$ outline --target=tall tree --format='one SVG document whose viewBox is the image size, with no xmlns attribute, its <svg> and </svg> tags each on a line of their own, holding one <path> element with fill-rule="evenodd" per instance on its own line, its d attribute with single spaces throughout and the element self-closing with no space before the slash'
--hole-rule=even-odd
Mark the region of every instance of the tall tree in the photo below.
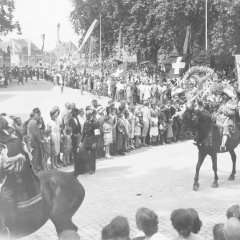
<svg viewBox="0 0 240 240">
<path fill-rule="evenodd" d="M 147 54 L 152 62 L 157 62 L 157 53 L 160 49 L 162 53 L 169 54 L 175 45 L 180 53 L 182 53 L 187 26 L 191 25 L 191 44 L 194 58 L 198 58 L 199 54 L 205 51 L 205 0 L 100 0 L 72 0 L 74 9 L 71 15 L 71 19 L 77 33 L 85 32 L 95 18 L 99 18 L 100 11 L 102 16 L 102 46 L 105 58 L 111 55 L 116 46 L 120 27 L 121 27 L 123 36 L 130 52 Z M 235 48 L 240 52 L 240 0 L 208 0 L 208 43 L 209 55 L 214 56 L 219 63 L 224 59 L 229 59 L 226 57 L 231 56 Z M 99 40 L 99 28 L 94 34 Z"/>
<path fill-rule="evenodd" d="M 21 29 L 19 23 L 16 21 L 14 21 L 13 16 L 14 8 L 15 10 L 14 0 L 1 0 L 0 7 L 0 35 L 5 35 L 10 32 L 16 29 L 20 34 Z"/>
</svg>

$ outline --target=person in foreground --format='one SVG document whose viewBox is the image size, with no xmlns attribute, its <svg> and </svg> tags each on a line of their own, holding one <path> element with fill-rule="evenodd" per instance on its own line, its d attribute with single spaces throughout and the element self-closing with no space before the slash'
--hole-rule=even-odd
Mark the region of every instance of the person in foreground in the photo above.
<svg viewBox="0 0 240 240">
<path fill-rule="evenodd" d="M 129 238 L 130 233 L 130 229 L 129 224 L 127 218 L 121 216 L 117 216 L 107 225 L 102 229 L 101 238 L 103 240 L 130 240 L 130 236 Z"/>
<path fill-rule="evenodd" d="M 157 214 L 153 211 L 147 208 L 139 208 L 137 211 L 135 216 L 136 220 L 137 228 L 144 233 L 144 236 L 137 237 L 132 240 L 168 240 L 169 238 L 158 232 L 158 218 Z"/>
<path fill-rule="evenodd" d="M 171 219 L 172 225 L 179 235 L 177 239 L 199 240 L 202 240 L 202 238 L 198 235 L 192 232 L 193 220 L 192 216 L 191 215 L 187 209 L 176 209 L 178 210 L 174 210 L 171 215 Z"/>
</svg>

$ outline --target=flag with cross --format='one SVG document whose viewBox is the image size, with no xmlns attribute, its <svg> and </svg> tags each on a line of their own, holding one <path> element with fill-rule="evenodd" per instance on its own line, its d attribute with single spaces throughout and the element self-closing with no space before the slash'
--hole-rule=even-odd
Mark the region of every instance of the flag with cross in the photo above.
<svg viewBox="0 0 240 240">
<path fill-rule="evenodd" d="M 175 55 L 170 55 L 166 60 L 164 64 L 166 71 L 167 77 L 170 78 L 176 78 L 180 76 L 181 76 L 188 70 L 190 61 L 190 55 L 188 54 L 184 54 L 186 55 L 181 56 L 177 54 L 173 54 Z"/>
</svg>

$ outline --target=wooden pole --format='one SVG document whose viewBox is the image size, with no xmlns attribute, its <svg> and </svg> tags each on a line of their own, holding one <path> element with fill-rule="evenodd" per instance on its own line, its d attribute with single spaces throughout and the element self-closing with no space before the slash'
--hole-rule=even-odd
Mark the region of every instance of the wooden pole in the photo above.
<svg viewBox="0 0 240 240">
<path fill-rule="evenodd" d="M 207 0 L 205 0 L 205 49 L 207 52 L 208 48 L 208 36 L 207 38 L 208 31 L 207 30 L 208 18 L 207 14 L 208 10 L 208 4 Z"/>
</svg>

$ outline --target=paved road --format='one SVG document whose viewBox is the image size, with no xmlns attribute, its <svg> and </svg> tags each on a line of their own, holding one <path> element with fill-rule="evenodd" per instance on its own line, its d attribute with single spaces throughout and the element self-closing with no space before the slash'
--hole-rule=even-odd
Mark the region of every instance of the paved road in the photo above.
<svg viewBox="0 0 240 240">
<path fill-rule="evenodd" d="M 82 205 L 72 220 L 78 225 L 81 239 L 85 240 L 100 239 L 100 234 L 102 227 L 108 223 L 111 219 L 117 215 L 121 215 L 125 216 L 129 219 L 131 227 L 131 235 L 135 236 L 137 232 L 134 215 L 137 209 L 143 206 L 155 210 L 159 216 L 159 231 L 173 238 L 176 234 L 171 225 L 170 220 L 170 214 L 174 209 L 192 207 L 197 209 L 203 222 L 203 226 L 200 233 L 204 238 L 208 240 L 212 239 L 212 228 L 216 222 L 224 222 L 226 218 L 225 213 L 228 207 L 239 202 L 240 196 L 240 172 L 237 171 L 235 182 L 226 181 L 231 169 L 230 155 L 224 154 L 219 155 L 218 165 L 219 173 L 219 189 L 214 189 L 210 188 L 213 178 L 212 166 L 210 158 L 206 158 L 200 174 L 200 191 L 196 192 L 192 191 L 192 187 L 197 156 L 197 152 L 191 141 L 156 147 L 143 148 L 130 153 L 123 157 L 115 157 L 111 159 L 104 159 L 97 162 L 97 171 L 95 175 L 88 175 L 80 176 L 79 179 L 84 186 L 86 191 L 86 197 Z M 38 106 L 48 112 L 50 106 L 63 104 L 66 100 L 77 101 L 79 104 L 88 105 L 93 97 L 87 94 L 82 97 L 77 90 L 67 89 L 64 95 L 61 95 L 58 90 L 52 87 L 50 83 L 41 82 L 41 85 L 36 86 L 40 91 L 33 90 L 34 86 L 28 86 L 10 87 L 6 90 L 0 88 L 0 106 L 1 112 L 9 110 L 13 115 L 20 114 L 25 117 L 33 107 Z M 26 240 L 57 240 L 53 224 L 49 222 L 38 231 L 29 237 L 23 238 Z M 239 147 L 236 153 L 240 156 Z"/>
</svg>

